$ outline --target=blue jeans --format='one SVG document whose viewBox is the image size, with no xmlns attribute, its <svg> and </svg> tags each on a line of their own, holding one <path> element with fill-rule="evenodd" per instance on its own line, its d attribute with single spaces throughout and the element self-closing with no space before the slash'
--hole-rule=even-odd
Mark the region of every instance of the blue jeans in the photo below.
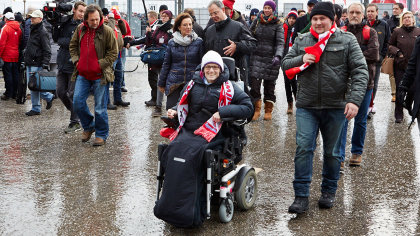
<svg viewBox="0 0 420 236">
<path fill-rule="evenodd" d="M 90 131 L 95 130 L 96 136 L 105 140 L 107 139 L 109 133 L 108 116 L 107 112 L 106 93 L 106 85 L 101 85 L 101 79 L 90 81 L 79 75 L 77 76 L 73 100 L 73 109 L 77 114 L 80 120 L 81 125 L 85 131 Z M 92 115 L 90 111 L 86 101 L 89 96 L 91 88 L 93 88 L 94 98 L 95 104 L 94 108 L 95 112 L 95 116 Z"/>
<path fill-rule="evenodd" d="M 313 160 L 314 151 L 316 147 L 316 139 L 320 130 L 323 140 L 323 165 L 321 191 L 335 194 L 337 187 L 337 183 L 340 176 L 340 136 L 345 120 L 344 109 L 313 109 L 297 108 L 296 113 L 296 123 L 297 127 L 296 136 L 296 142 L 297 146 L 295 158 L 295 177 L 293 184 L 295 196 L 304 197 L 308 197 L 312 178 Z"/>
<path fill-rule="evenodd" d="M 17 62 L 4 62 L 3 69 L 4 78 L 6 91 L 5 90 L 5 95 L 10 98 L 15 98 L 17 93 L 18 82 L 19 78 L 19 63 Z"/>
<path fill-rule="evenodd" d="M 366 92 L 363 100 L 359 108 L 358 113 L 355 118 L 353 131 L 351 143 L 352 144 L 351 153 L 354 154 L 362 154 L 363 150 L 366 133 L 368 111 L 372 95 L 373 88 L 366 91 Z M 347 134 L 348 120 L 346 120 L 342 131 L 341 138 L 341 144 L 340 151 L 341 161 L 345 161 L 345 156 L 346 140 Z"/>
<path fill-rule="evenodd" d="M 121 84 L 123 79 L 122 62 L 121 57 L 118 57 L 118 58 L 114 64 L 114 76 L 115 78 L 113 84 L 113 89 L 114 87 L 113 93 L 114 99 L 114 103 L 117 102 L 122 101 L 121 88 Z"/>
<path fill-rule="evenodd" d="M 31 91 L 31 96 L 32 110 L 36 112 L 41 112 L 41 105 L 40 100 L 41 98 L 49 102 L 53 99 L 54 95 L 52 93 L 46 92 Z M 26 67 L 27 77 L 27 82 L 29 83 L 30 72 L 36 72 L 42 70 L 42 67 L 38 67 L 28 66 Z"/>
<path fill-rule="evenodd" d="M 127 50 L 126 48 L 123 48 L 121 53 L 122 67 L 123 74 L 122 78 L 121 87 L 125 87 L 125 78 L 124 73 L 126 60 Z"/>
</svg>

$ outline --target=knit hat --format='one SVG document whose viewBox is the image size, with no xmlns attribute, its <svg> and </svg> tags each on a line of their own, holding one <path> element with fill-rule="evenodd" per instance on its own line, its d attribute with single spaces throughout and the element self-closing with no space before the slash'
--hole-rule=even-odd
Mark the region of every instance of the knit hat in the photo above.
<svg viewBox="0 0 420 236">
<path fill-rule="evenodd" d="M 12 12 L 8 12 L 3 16 L 8 20 L 15 20 L 15 17 L 13 13 Z"/>
<path fill-rule="evenodd" d="M 21 13 L 20 12 L 16 12 L 18 13 L 15 13 L 15 20 L 19 22 L 23 22 L 24 20 L 24 19 Z"/>
<path fill-rule="evenodd" d="M 270 0 L 267 1 L 264 3 L 264 6 L 268 6 L 267 5 L 271 7 L 274 12 L 276 9 L 276 5 L 274 1 Z"/>
<path fill-rule="evenodd" d="M 164 10 L 168 10 L 168 6 L 166 5 L 161 5 L 159 8 L 159 13 Z"/>
<path fill-rule="evenodd" d="M 222 57 L 216 52 L 212 50 L 209 50 L 203 57 L 201 63 L 201 71 L 203 71 L 206 64 L 213 63 L 219 65 L 219 66 L 221 69 L 221 71 L 224 71 L 224 65 Z"/>
<path fill-rule="evenodd" d="M 329 18 L 333 21 L 335 16 L 334 5 L 330 2 L 319 2 L 316 4 L 315 5 L 310 14 L 310 18 L 311 20 L 314 15 L 323 15 L 328 17 Z"/>
<path fill-rule="evenodd" d="M 235 2 L 235 0 L 223 0 L 223 2 L 224 6 L 232 10 L 233 10 L 233 6 Z"/>
<path fill-rule="evenodd" d="M 338 19 L 340 19 L 342 15 L 342 7 L 340 5 L 336 4 L 334 4 L 334 6 L 335 14 L 336 14 Z"/>
<path fill-rule="evenodd" d="M 13 12 L 11 7 L 6 7 L 3 12 L 3 16 L 4 15 L 9 12 Z"/>
<path fill-rule="evenodd" d="M 169 10 L 165 10 L 161 13 L 163 14 L 163 13 L 168 15 L 169 18 L 172 19 L 173 15 L 171 11 Z"/>
<path fill-rule="evenodd" d="M 298 14 L 297 11 L 292 10 L 292 11 L 289 12 L 287 16 L 287 18 L 292 17 L 290 16 L 297 18 L 298 18 Z"/>
<path fill-rule="evenodd" d="M 109 10 L 106 8 L 102 8 L 102 10 L 103 16 L 107 16 L 109 14 Z"/>
<path fill-rule="evenodd" d="M 114 8 L 112 8 L 111 11 L 114 15 L 114 19 L 117 20 L 121 19 L 121 16 L 118 10 Z"/>
<path fill-rule="evenodd" d="M 259 12 L 259 10 L 255 8 L 253 8 L 252 10 L 251 8 L 250 17 L 253 16 L 257 16 Z"/>
</svg>

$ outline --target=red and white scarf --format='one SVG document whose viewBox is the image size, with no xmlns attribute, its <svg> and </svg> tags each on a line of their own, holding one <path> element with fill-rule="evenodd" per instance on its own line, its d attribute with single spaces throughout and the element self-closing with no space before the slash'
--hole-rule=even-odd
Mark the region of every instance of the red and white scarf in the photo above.
<svg viewBox="0 0 420 236">
<path fill-rule="evenodd" d="M 188 84 L 180 100 L 177 110 L 179 123 L 179 127 L 168 137 L 172 142 L 176 137 L 181 129 L 186 120 L 188 113 L 189 107 L 187 98 L 194 84 L 192 79 Z M 222 126 L 222 122 L 215 122 L 211 116 L 210 119 L 205 122 L 201 127 L 194 131 L 194 134 L 200 135 L 209 142 L 216 136 Z M 231 102 L 234 94 L 234 90 L 231 81 L 227 81 L 222 84 L 220 93 L 219 97 L 218 108 L 229 105 Z"/>
<path fill-rule="evenodd" d="M 292 39 L 294 32 L 295 28 L 293 27 L 292 27 L 290 36 L 289 37 L 288 48 L 291 48 L 293 46 Z M 284 39 L 287 40 L 288 30 L 289 27 L 287 23 L 284 23 Z M 285 46 L 286 48 L 286 43 Z"/>
<path fill-rule="evenodd" d="M 336 24 L 334 23 L 330 30 L 325 32 L 321 34 L 316 33 L 311 26 L 310 31 L 313 36 L 318 39 L 318 41 L 315 45 L 311 46 L 305 48 L 305 52 L 309 54 L 311 54 L 315 56 L 315 63 L 319 62 L 321 56 L 331 35 L 336 31 Z M 310 63 L 304 63 L 303 65 L 286 70 L 286 75 L 289 79 L 293 79 L 296 75 L 304 70 L 310 66 Z"/>
</svg>

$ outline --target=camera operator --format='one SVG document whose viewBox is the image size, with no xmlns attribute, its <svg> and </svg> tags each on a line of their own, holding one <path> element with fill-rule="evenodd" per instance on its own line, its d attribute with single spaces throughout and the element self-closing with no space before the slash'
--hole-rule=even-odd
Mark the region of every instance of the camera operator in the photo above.
<svg viewBox="0 0 420 236">
<path fill-rule="evenodd" d="M 57 58 L 58 69 L 56 91 L 57 95 L 70 112 L 70 123 L 64 131 L 66 134 L 74 131 L 80 129 L 79 119 L 77 115 L 73 110 L 73 97 L 75 85 L 75 81 L 71 81 L 72 74 L 74 70 L 74 66 L 71 60 L 69 49 L 70 41 L 78 25 L 82 23 L 85 10 L 86 10 L 87 4 L 81 1 L 77 1 L 74 5 L 73 10 L 73 15 L 62 17 L 62 23 L 56 24 L 53 31 L 53 38 L 55 42 L 57 42 L 60 47 L 58 51 Z"/>
</svg>

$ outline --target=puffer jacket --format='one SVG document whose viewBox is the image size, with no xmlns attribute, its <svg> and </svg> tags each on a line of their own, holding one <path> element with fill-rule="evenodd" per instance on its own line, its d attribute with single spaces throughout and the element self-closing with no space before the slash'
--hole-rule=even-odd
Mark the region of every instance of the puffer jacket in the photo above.
<svg viewBox="0 0 420 236">
<path fill-rule="evenodd" d="M 229 77 L 229 71 L 225 65 L 224 70 L 215 82 L 211 84 L 205 84 L 204 79 L 200 75 L 200 68 L 198 67 L 193 79 L 195 83 L 188 96 L 189 106 L 189 110 L 187 118 L 183 126 L 186 130 L 193 131 L 197 129 L 207 121 L 212 115 L 218 111 L 221 118 L 232 117 L 238 119 L 246 118 L 251 116 L 253 112 L 253 106 L 250 98 L 243 90 L 233 83 L 234 93 L 231 104 L 230 105 L 218 108 L 218 104 L 221 86 Z M 184 88 L 181 94 L 183 94 L 186 86 Z M 172 108 L 176 110 L 176 107 Z"/>
<path fill-rule="evenodd" d="M 388 52 L 394 57 L 394 68 L 401 70 L 405 70 L 409 59 L 412 53 L 415 43 L 416 38 L 420 35 L 420 28 L 414 27 L 407 27 L 403 26 L 403 27 L 395 29 L 390 38 L 389 43 L 389 48 Z M 396 54 L 402 53 L 403 57 L 401 58 Z"/>
<path fill-rule="evenodd" d="M 31 66 L 40 67 L 43 65 L 49 65 L 51 57 L 51 52 L 50 35 L 44 26 L 44 22 L 39 22 L 41 23 L 35 25 L 31 25 L 30 36 L 27 43 L 24 55 L 24 61 L 26 66 Z"/>
<path fill-rule="evenodd" d="M 169 42 L 166 51 L 165 58 L 159 78 L 158 85 L 160 87 L 165 87 L 165 94 L 168 95 L 170 94 L 180 86 L 184 86 L 186 83 L 192 79 L 196 68 L 198 64 L 200 64 L 203 53 L 203 40 L 200 38 L 198 38 L 189 45 L 187 46 L 182 46 L 178 44 L 172 38 Z"/>
<path fill-rule="evenodd" d="M 4 60 L 2 61 L 9 62 L 18 62 L 19 58 L 19 45 L 21 41 L 22 36 L 22 32 L 20 26 L 20 24 L 16 21 L 8 21 L 2 29 L 1 28 L 0 35 L 0 58 Z"/>
<path fill-rule="evenodd" d="M 348 32 L 354 34 L 362 50 L 364 56 L 366 60 L 368 67 L 369 75 L 369 79 L 367 89 L 374 89 L 374 81 L 376 70 L 376 64 L 379 60 L 379 48 L 378 35 L 376 31 L 370 26 L 370 36 L 368 41 L 365 40 L 363 36 L 363 28 L 365 25 L 364 23 L 357 25 L 347 25 Z"/>
<path fill-rule="evenodd" d="M 212 50 L 216 51 L 223 57 L 225 57 L 223 48 L 230 45 L 228 39 L 236 43 L 236 51 L 232 57 L 235 59 L 235 63 L 236 67 L 240 68 L 241 73 L 241 78 L 244 82 L 248 80 L 248 64 L 246 59 L 246 55 L 250 55 L 255 49 L 256 45 L 256 39 L 252 37 L 250 31 L 242 24 L 229 18 L 221 22 L 218 22 L 212 25 L 206 30 L 204 42 L 205 42 L 205 52 Z"/>
<path fill-rule="evenodd" d="M 366 61 L 354 35 L 337 29 L 336 31 L 329 39 L 325 49 L 320 58 L 320 62 L 310 65 L 308 68 L 297 75 L 297 96 L 296 107 L 300 108 L 323 109 L 343 109 L 348 102 L 360 106 L 366 91 L 368 79 L 368 71 Z M 303 57 L 305 53 L 305 47 L 312 46 L 318 41 L 310 32 L 303 34 L 299 34 L 289 52 L 284 58 L 282 62 L 282 69 L 285 70 L 303 65 Z"/>
<path fill-rule="evenodd" d="M 113 29 L 103 24 L 103 21 L 100 26 L 96 30 L 94 39 L 95 49 L 97 56 L 99 65 L 102 70 L 103 76 L 101 79 L 101 84 L 105 84 L 114 81 L 114 71 L 112 67 L 113 63 L 117 59 L 118 55 L 118 51 L 116 37 Z M 77 27 L 77 28 L 70 42 L 69 48 L 72 61 L 74 65 L 79 61 L 80 53 L 80 43 L 83 36 L 86 32 L 88 28 L 82 24 Z M 72 81 L 75 81 L 78 74 L 77 68 L 76 67 L 72 75 Z"/>
<path fill-rule="evenodd" d="M 267 23 L 263 23 L 260 18 L 262 13 L 261 11 L 251 26 L 251 31 L 252 35 L 257 41 L 257 47 L 252 53 L 250 61 L 250 77 L 252 78 L 268 80 L 277 80 L 279 73 L 280 65 L 274 66 L 272 65 L 272 61 L 275 56 L 277 56 L 281 59 L 283 57 L 284 45 L 284 30 L 278 18 L 271 22 Z"/>
</svg>

